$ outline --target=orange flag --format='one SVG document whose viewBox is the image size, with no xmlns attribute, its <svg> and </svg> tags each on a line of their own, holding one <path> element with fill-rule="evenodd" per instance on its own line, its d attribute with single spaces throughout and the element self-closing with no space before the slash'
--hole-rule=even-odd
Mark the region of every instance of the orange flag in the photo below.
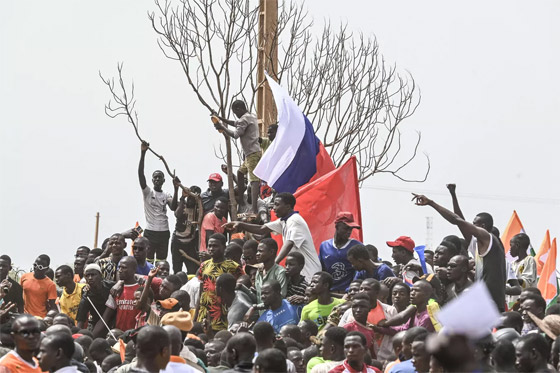
<svg viewBox="0 0 560 373">
<path fill-rule="evenodd" d="M 501 241 L 503 242 L 505 253 L 508 253 L 510 249 L 510 241 L 512 237 L 520 233 L 525 233 L 523 226 L 516 211 L 514 210 L 512 215 L 506 227 L 501 236 Z"/>
<path fill-rule="evenodd" d="M 538 285 L 538 289 L 540 290 L 543 297 L 546 301 L 547 305 L 556 298 L 558 292 L 558 288 L 556 272 L 557 247 L 556 242 L 556 238 L 553 239 L 552 245 L 543 268 L 541 277 L 539 278 Z"/>
<path fill-rule="evenodd" d="M 537 267 L 537 274 L 540 276 L 542 272 L 544 266 L 548 255 L 549 255 L 551 247 L 550 234 L 548 229 L 538 251 L 535 256 Z"/>
</svg>

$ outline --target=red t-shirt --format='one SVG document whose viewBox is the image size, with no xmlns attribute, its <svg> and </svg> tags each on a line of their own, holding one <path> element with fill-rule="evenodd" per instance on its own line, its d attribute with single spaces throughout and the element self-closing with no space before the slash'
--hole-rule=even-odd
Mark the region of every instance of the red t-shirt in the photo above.
<svg viewBox="0 0 560 373">
<path fill-rule="evenodd" d="M 348 331 L 357 331 L 361 333 L 365 336 L 367 343 L 368 350 L 369 349 L 371 349 L 372 344 L 375 340 L 375 334 L 373 330 L 361 324 L 354 320 L 354 321 L 343 326 L 343 328 L 347 330 Z"/>
<path fill-rule="evenodd" d="M 115 328 L 125 331 L 130 329 L 134 329 L 136 324 L 136 317 L 141 311 L 134 306 L 134 292 L 141 286 L 138 284 L 133 284 L 129 285 L 124 285 L 121 295 L 115 298 L 110 295 L 106 303 L 106 306 L 116 310 L 116 319 Z"/>
<path fill-rule="evenodd" d="M 225 229 L 221 226 L 227 223 L 227 218 L 218 219 L 214 213 L 210 212 L 210 213 L 206 214 L 203 220 L 201 229 L 200 230 L 200 246 L 199 251 L 207 251 L 206 242 L 206 230 L 210 230 L 216 233 L 224 233 Z"/>
</svg>

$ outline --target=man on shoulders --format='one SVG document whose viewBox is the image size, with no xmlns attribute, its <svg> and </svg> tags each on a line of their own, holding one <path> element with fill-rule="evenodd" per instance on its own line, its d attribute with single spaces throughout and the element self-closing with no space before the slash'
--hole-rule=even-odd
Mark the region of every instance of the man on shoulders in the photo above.
<svg viewBox="0 0 560 373">
<path fill-rule="evenodd" d="M 165 176 L 163 172 L 159 170 L 154 171 L 152 176 L 153 188 L 148 187 L 144 173 L 144 165 L 145 155 L 150 145 L 144 141 L 141 145 L 141 156 L 138 171 L 139 181 L 142 191 L 144 202 L 144 211 L 147 225 L 143 235 L 150 241 L 150 251 L 147 258 L 153 259 L 155 254 L 156 258 L 167 259 L 170 234 L 167 213 L 167 205 L 172 211 L 176 210 L 178 203 L 178 190 L 180 182 L 177 177 L 173 180 L 174 192 L 173 196 L 168 193 L 162 191 L 162 186 L 165 181 Z"/>
<path fill-rule="evenodd" d="M 278 219 L 263 225 L 258 225 L 236 221 L 225 224 L 226 229 L 235 229 L 257 234 L 264 235 L 274 232 L 278 234 L 282 234 L 283 241 L 283 245 L 276 258 L 276 263 L 281 263 L 292 250 L 302 253 L 305 259 L 305 266 L 301 272 L 309 282 L 314 274 L 321 271 L 320 261 L 314 246 L 312 237 L 306 222 L 294 209 L 296 202 L 295 197 L 290 193 L 285 192 L 277 194 L 274 200 L 274 211 Z"/>
<path fill-rule="evenodd" d="M 344 293 L 355 275 L 355 270 L 350 262 L 348 258 L 348 252 L 350 248 L 362 243 L 354 239 L 349 239 L 353 229 L 362 229 L 355 221 L 352 212 L 341 212 L 336 216 L 335 223 L 335 233 L 334 238 L 325 241 L 321 243 L 319 253 L 320 260 L 323 271 L 330 273 L 333 278 L 333 285 L 331 291 Z"/>
<path fill-rule="evenodd" d="M 48 311 L 57 308 L 55 302 L 57 297 L 56 286 L 52 280 L 45 275 L 49 268 L 50 262 L 50 256 L 42 254 L 35 260 L 32 273 L 27 273 L 21 276 L 20 283 L 23 289 L 24 308 L 24 312 L 34 316 L 45 317 Z"/>
</svg>

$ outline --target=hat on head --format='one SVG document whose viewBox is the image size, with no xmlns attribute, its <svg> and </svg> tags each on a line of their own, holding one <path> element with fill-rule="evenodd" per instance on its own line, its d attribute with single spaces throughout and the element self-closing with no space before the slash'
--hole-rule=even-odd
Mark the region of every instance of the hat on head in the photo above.
<svg viewBox="0 0 560 373">
<path fill-rule="evenodd" d="M 512 342 L 516 339 L 519 338 L 520 335 L 515 329 L 511 328 L 502 328 L 493 333 L 493 337 L 495 342 L 497 342 L 501 340 L 507 340 L 511 342 Z"/>
<path fill-rule="evenodd" d="M 221 175 L 217 173 L 213 173 L 209 175 L 208 181 L 212 180 L 214 181 L 221 182 L 223 180 Z"/>
<path fill-rule="evenodd" d="M 101 269 L 99 265 L 94 263 L 91 263 L 86 266 L 84 270 L 84 273 L 91 269 L 91 270 L 95 270 L 99 272 L 100 273 L 102 273 Z"/>
<path fill-rule="evenodd" d="M 190 331 L 193 327 L 193 323 L 192 318 L 190 313 L 186 311 L 181 311 L 177 312 L 173 312 L 165 314 L 161 320 L 161 325 L 171 325 L 176 327 L 182 331 Z"/>
<path fill-rule="evenodd" d="M 410 252 L 414 252 L 415 243 L 414 242 L 410 237 L 406 236 L 400 236 L 394 241 L 388 241 L 386 242 L 388 246 L 393 247 L 402 247 L 406 249 L 406 250 Z"/>
<path fill-rule="evenodd" d="M 358 225 L 355 221 L 352 213 L 351 212 L 343 211 L 344 212 L 339 212 L 336 217 L 335 222 L 336 223 L 342 222 L 346 224 L 347 226 L 358 229 L 361 229 L 360 225 Z"/>
<path fill-rule="evenodd" d="M 178 300 L 174 298 L 167 298 L 169 299 L 161 300 L 157 301 L 156 303 L 160 305 L 163 309 L 170 310 L 178 304 Z"/>
<path fill-rule="evenodd" d="M 546 316 L 542 319 L 540 319 L 533 314 L 533 313 L 529 311 L 528 314 L 537 327 L 553 340 L 560 336 L 560 315 L 550 315 Z"/>
</svg>

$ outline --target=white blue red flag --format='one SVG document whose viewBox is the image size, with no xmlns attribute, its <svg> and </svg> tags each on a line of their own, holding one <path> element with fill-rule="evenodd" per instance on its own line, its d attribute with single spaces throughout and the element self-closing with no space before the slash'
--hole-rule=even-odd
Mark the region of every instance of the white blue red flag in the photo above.
<svg viewBox="0 0 560 373">
<path fill-rule="evenodd" d="M 270 87 L 276 104 L 278 115 L 278 130 L 275 138 L 254 170 L 254 174 L 278 192 L 288 192 L 293 193 L 301 186 L 309 182 L 310 180 L 334 170 L 334 164 L 315 134 L 311 123 L 284 89 L 270 77 L 266 75 Z"/>
</svg>

